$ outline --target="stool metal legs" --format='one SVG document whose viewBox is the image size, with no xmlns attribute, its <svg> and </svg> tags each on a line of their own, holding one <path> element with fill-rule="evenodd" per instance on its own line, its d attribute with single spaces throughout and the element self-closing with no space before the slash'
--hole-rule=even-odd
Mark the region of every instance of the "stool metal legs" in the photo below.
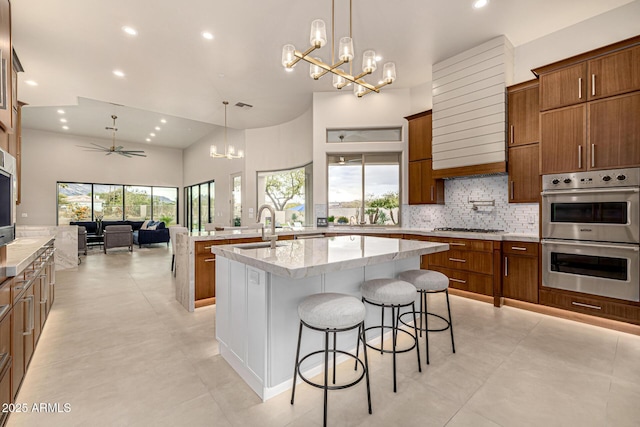
<svg viewBox="0 0 640 427">
<path fill-rule="evenodd" d="M 438 292 L 445 292 L 447 306 L 448 320 L 441 316 L 433 313 L 428 312 L 427 298 L 429 293 L 434 293 L 436 292 L 420 291 L 421 295 L 421 318 L 424 317 L 425 321 L 424 331 L 425 331 L 426 361 L 427 365 L 430 363 L 429 354 L 429 332 L 440 332 L 449 329 L 451 338 L 452 351 L 455 355 L 455 345 L 453 331 L 452 320 L 449 299 L 448 289 Z M 446 322 L 446 326 L 439 329 L 429 329 L 428 324 L 428 320 L 429 316 L 437 317 Z M 422 319 L 421 321 L 421 333 L 422 331 Z M 423 305 L 424 309 L 422 309 Z"/>
<path fill-rule="evenodd" d="M 328 394 L 328 390 L 344 389 L 352 386 L 358 383 L 364 378 L 366 383 L 367 392 L 368 410 L 369 414 L 372 414 L 369 374 L 369 368 L 366 347 L 365 331 L 364 322 L 345 329 L 321 329 L 313 327 L 301 321 L 300 323 L 294 370 L 291 404 L 294 404 L 296 384 L 298 375 L 304 381 L 310 385 L 323 389 L 324 401 L 324 418 L 323 425 L 327 426 Z M 356 368 L 359 364 L 363 369 L 363 373 L 356 379 L 349 384 L 339 385 L 335 385 L 336 381 L 336 358 L 339 353 L 345 355 L 355 358 Z M 320 384 L 315 383 L 306 378 L 300 371 L 300 366 L 303 361 L 309 357 L 321 353 L 324 355 L 324 382 Z M 324 332 L 324 349 L 310 353 L 300 359 L 300 352 L 302 332 L 303 326 L 313 330 Z M 343 332 L 351 330 L 358 327 L 357 352 L 355 356 L 351 353 L 336 349 L 336 336 L 338 332 Z M 332 380 L 334 385 L 329 385 L 329 353 L 333 353 L 333 376 Z M 358 354 L 361 341 L 364 348 L 364 363 L 358 359 Z M 329 344 L 330 334 L 333 334 L 333 348 L 330 349 Z"/>
</svg>

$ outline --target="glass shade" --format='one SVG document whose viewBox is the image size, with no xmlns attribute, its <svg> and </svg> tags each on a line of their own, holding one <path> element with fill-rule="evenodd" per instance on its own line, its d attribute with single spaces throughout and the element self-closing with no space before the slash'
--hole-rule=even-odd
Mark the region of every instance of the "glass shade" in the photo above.
<svg viewBox="0 0 640 427">
<path fill-rule="evenodd" d="M 288 44 L 283 46 L 282 55 L 282 65 L 286 68 L 290 69 L 291 67 L 287 65 L 290 64 L 295 58 L 295 49 L 294 45 L 290 44 Z"/>
<path fill-rule="evenodd" d="M 372 50 L 368 50 L 363 53 L 362 71 L 366 73 L 370 73 L 374 72 L 377 68 L 377 65 L 375 57 L 376 56 L 374 51 Z"/>
<path fill-rule="evenodd" d="M 339 75 L 334 74 L 333 77 L 333 87 L 340 89 L 345 86 L 346 86 L 347 82 L 347 80 L 343 77 Z"/>
<path fill-rule="evenodd" d="M 389 84 L 394 82 L 396 78 L 396 72 L 395 63 L 391 62 L 387 63 L 385 63 L 383 67 L 383 80 L 387 83 Z"/>
<path fill-rule="evenodd" d="M 366 91 L 366 89 L 365 87 L 358 84 L 355 84 L 354 87 L 354 95 L 358 97 L 360 97 L 364 95 Z"/>
<path fill-rule="evenodd" d="M 317 48 L 321 48 L 327 43 L 326 26 L 324 20 L 317 19 L 312 22 L 311 26 L 310 37 L 310 41 L 311 45 Z"/>
<path fill-rule="evenodd" d="M 243 150 L 239 150 L 238 152 L 238 156 L 241 158 L 245 157 L 244 156 L 244 154 Z"/>
<path fill-rule="evenodd" d="M 341 37 L 339 44 L 339 59 L 345 62 L 349 62 L 353 59 L 354 55 L 353 40 L 349 37 Z"/>
<path fill-rule="evenodd" d="M 316 65 L 312 64 L 310 64 L 310 72 L 309 70 L 310 77 L 316 80 L 322 75 L 323 69 L 320 67 Z M 315 59 L 319 61 L 323 61 L 319 58 L 317 57 L 313 59 Z"/>
<path fill-rule="evenodd" d="M 217 154 L 217 147 L 215 145 L 211 145 L 210 148 L 210 155 L 212 156 L 216 154 Z"/>
</svg>

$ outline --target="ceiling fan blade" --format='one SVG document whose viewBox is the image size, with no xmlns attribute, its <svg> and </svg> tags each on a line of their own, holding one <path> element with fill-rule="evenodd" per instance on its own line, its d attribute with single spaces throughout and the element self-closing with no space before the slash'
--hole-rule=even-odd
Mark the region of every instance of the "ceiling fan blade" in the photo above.
<svg viewBox="0 0 640 427">
<path fill-rule="evenodd" d="M 112 151 L 108 151 L 105 155 L 107 155 L 107 156 L 112 154 L 113 152 Z"/>
<path fill-rule="evenodd" d="M 115 147 L 115 151 L 120 151 L 125 147 L 121 146 L 117 146 L 119 147 Z"/>
<path fill-rule="evenodd" d="M 128 155 L 132 156 L 147 157 L 146 154 L 139 154 L 145 152 L 126 151 L 122 153 L 126 153 Z"/>
<path fill-rule="evenodd" d="M 98 148 L 96 147 L 82 146 L 78 146 L 76 147 L 87 149 L 85 150 L 94 151 L 108 151 L 103 147 Z"/>
<path fill-rule="evenodd" d="M 110 148 L 102 146 L 98 144 L 92 143 L 90 144 L 96 147 L 98 147 L 104 150 L 108 150 Z"/>
</svg>

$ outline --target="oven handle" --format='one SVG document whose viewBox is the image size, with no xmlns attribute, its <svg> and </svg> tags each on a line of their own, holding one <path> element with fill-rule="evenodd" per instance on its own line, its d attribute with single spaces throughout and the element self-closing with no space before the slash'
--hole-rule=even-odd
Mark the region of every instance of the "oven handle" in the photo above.
<svg viewBox="0 0 640 427">
<path fill-rule="evenodd" d="M 559 241 L 549 240 L 543 239 L 541 242 L 542 245 L 556 244 L 569 246 L 588 247 L 594 247 L 610 249 L 630 250 L 631 251 L 638 252 L 640 249 L 640 247 L 636 245 L 626 246 L 617 245 L 600 243 L 578 243 L 563 241 L 565 240 Z"/>
<path fill-rule="evenodd" d="M 640 192 L 640 188 L 635 187 L 631 188 L 627 187 L 628 188 L 617 188 L 595 189 L 586 189 L 564 190 L 558 190 L 544 191 L 541 193 L 543 197 L 544 196 L 562 194 L 570 194 L 572 195 L 590 193 L 636 193 Z"/>
</svg>

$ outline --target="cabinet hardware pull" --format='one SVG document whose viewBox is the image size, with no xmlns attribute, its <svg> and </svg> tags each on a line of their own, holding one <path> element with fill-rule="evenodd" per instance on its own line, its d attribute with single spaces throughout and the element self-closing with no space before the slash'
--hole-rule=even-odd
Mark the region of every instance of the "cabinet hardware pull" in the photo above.
<svg viewBox="0 0 640 427">
<path fill-rule="evenodd" d="M 595 167 L 595 144 L 592 144 L 591 149 L 591 167 Z"/>
<path fill-rule="evenodd" d="M 211 246 L 205 246 L 204 249 L 211 249 L 213 245 L 209 245 Z"/>
<path fill-rule="evenodd" d="M 215 258 L 209 258 L 207 259 L 203 260 L 206 262 L 215 262 Z"/>
<path fill-rule="evenodd" d="M 505 277 L 509 276 L 508 275 L 508 259 L 509 258 L 505 257 L 504 258 L 505 265 L 504 272 Z"/>
<path fill-rule="evenodd" d="M 466 246 L 466 244 L 464 243 L 450 242 L 449 245 L 454 246 Z"/>
<path fill-rule="evenodd" d="M 582 167 L 582 147 L 580 144 L 578 147 L 578 169 L 581 169 Z"/>
<path fill-rule="evenodd" d="M 526 251 L 528 249 L 523 247 L 518 247 L 512 246 L 511 249 L 514 250 Z"/>
<path fill-rule="evenodd" d="M 457 279 L 453 278 L 449 278 L 450 281 L 459 283 L 463 283 L 463 284 L 467 282 L 464 280 Z"/>
<path fill-rule="evenodd" d="M 581 99 L 582 99 L 582 80 L 581 76 L 578 80 L 578 98 Z"/>
<path fill-rule="evenodd" d="M 513 201 L 514 197 L 514 181 L 509 182 L 511 183 L 510 189 L 511 191 L 511 198 Z"/>
<path fill-rule="evenodd" d="M 431 189 L 431 201 L 434 201 L 434 187 L 432 184 Z"/>
<path fill-rule="evenodd" d="M 510 136 L 511 144 L 514 144 L 515 140 L 514 142 L 514 125 L 511 125 L 510 128 Z"/>
<path fill-rule="evenodd" d="M 449 258 L 448 257 L 449 261 L 450 261 L 466 263 L 466 260 L 465 259 Z"/>
<path fill-rule="evenodd" d="M 591 95 L 594 96 L 596 95 L 596 75 L 594 74 L 592 74 L 592 90 Z"/>
<path fill-rule="evenodd" d="M 28 330 L 26 331 L 23 330 L 23 336 L 31 335 L 32 332 L 34 328 L 34 296 L 30 295 L 22 299 L 23 302 L 28 302 L 28 319 L 29 321 L 28 326 Z"/>
<path fill-rule="evenodd" d="M 588 304 L 572 301 L 571 304 L 576 306 L 593 309 L 600 310 L 602 309 L 602 307 Z"/>
</svg>

